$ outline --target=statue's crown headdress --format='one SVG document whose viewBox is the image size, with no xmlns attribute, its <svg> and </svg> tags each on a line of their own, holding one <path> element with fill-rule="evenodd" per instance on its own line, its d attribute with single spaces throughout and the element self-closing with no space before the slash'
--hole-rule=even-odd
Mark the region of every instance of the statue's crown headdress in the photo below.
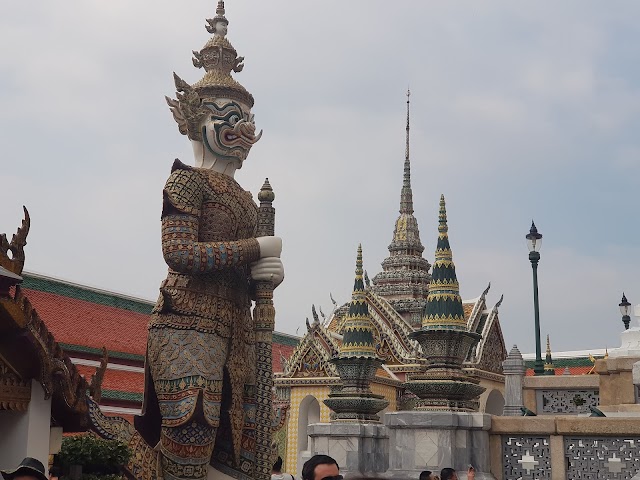
<svg viewBox="0 0 640 480">
<path fill-rule="evenodd" d="M 166 98 L 181 133 L 195 140 L 201 140 L 201 134 L 197 126 L 208 111 L 202 104 L 204 100 L 213 100 L 217 98 L 226 98 L 238 101 L 250 108 L 254 105 L 254 98 L 244 87 L 231 76 L 231 72 L 242 72 L 244 57 L 238 57 L 237 52 L 226 37 L 228 24 L 225 14 L 224 1 L 218 0 L 215 17 L 207 20 L 206 30 L 213 35 L 200 51 L 193 51 L 193 65 L 198 68 L 204 68 L 205 74 L 202 79 L 191 86 L 174 73 L 174 77 L 177 93 L 177 100 Z"/>
</svg>

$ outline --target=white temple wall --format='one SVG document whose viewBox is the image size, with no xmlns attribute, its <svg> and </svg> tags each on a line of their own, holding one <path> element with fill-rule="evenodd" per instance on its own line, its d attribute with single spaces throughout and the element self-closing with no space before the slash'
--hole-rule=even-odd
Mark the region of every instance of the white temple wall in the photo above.
<svg viewBox="0 0 640 480">
<path fill-rule="evenodd" d="M 31 398 L 27 412 L 0 411 L 0 469 L 15 468 L 23 458 L 28 456 L 38 459 L 47 467 L 50 444 L 51 399 L 45 400 L 44 388 L 36 381 L 32 379 Z"/>
</svg>

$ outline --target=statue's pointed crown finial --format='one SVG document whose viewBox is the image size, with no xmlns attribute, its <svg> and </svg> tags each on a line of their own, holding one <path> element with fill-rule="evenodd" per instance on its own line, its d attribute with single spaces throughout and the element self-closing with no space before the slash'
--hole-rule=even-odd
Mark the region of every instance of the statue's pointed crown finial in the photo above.
<svg viewBox="0 0 640 480">
<path fill-rule="evenodd" d="M 204 77 L 193 86 L 198 92 L 202 98 L 209 96 L 214 98 L 220 96 L 238 100 L 250 107 L 253 106 L 253 97 L 236 81 L 231 76 L 232 71 L 238 73 L 242 71 L 244 57 L 238 57 L 235 49 L 226 37 L 229 23 L 225 15 L 224 0 L 218 0 L 215 17 L 207 20 L 206 30 L 214 36 L 207 43 L 200 52 L 194 51 L 193 65 L 199 68 L 204 68 L 206 72 Z"/>
<path fill-rule="evenodd" d="M 167 102 L 179 127 L 180 132 L 193 140 L 202 141 L 199 123 L 210 111 L 204 105 L 205 100 L 212 101 L 218 98 L 224 98 L 234 100 L 239 102 L 249 109 L 253 106 L 254 102 L 253 96 L 238 82 L 231 75 L 232 71 L 238 73 L 242 71 L 244 57 L 239 57 L 235 49 L 226 37 L 229 23 L 225 15 L 224 0 L 219 0 L 217 4 L 216 15 L 212 18 L 207 19 L 205 27 L 208 32 L 213 35 L 201 50 L 194 50 L 192 62 L 195 67 L 204 69 L 205 73 L 202 79 L 191 85 L 174 73 L 174 77 L 177 93 L 177 100 L 167 98 Z"/>
<path fill-rule="evenodd" d="M 228 27 L 228 21 L 225 16 L 225 8 L 223 0 L 219 0 L 217 4 L 216 11 L 216 16 L 212 19 L 207 19 L 207 24 L 205 27 L 209 33 L 214 34 L 218 34 L 222 36 L 226 36 L 226 31 L 216 32 L 216 23 L 221 22 L 225 23 Z"/>
</svg>

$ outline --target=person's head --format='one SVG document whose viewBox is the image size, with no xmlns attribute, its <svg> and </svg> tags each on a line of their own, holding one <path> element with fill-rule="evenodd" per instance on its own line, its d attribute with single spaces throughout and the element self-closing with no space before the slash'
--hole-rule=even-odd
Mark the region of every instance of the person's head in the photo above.
<svg viewBox="0 0 640 480">
<path fill-rule="evenodd" d="M 276 461 L 273 465 L 272 470 L 274 473 L 281 473 L 282 468 L 283 460 L 280 456 L 278 456 Z"/>
<path fill-rule="evenodd" d="M 339 467 L 336 461 L 331 457 L 327 455 L 314 455 L 303 465 L 302 472 L 302 480 L 342 480 L 342 475 L 339 474 Z"/>
<path fill-rule="evenodd" d="M 49 470 L 49 480 L 58 479 L 61 475 L 62 477 L 62 470 L 60 466 L 53 464 Z"/>
<path fill-rule="evenodd" d="M 432 472 L 427 470 L 420 473 L 419 480 L 433 480 L 432 473 Z"/>
<path fill-rule="evenodd" d="M 48 480 L 45 474 L 45 469 L 43 464 L 36 459 L 27 456 L 16 469 L 12 470 L 1 471 L 2 475 L 5 480 Z"/>
<path fill-rule="evenodd" d="M 440 474 L 441 480 L 458 480 L 458 478 L 457 474 L 455 470 L 451 468 L 443 468 Z"/>
</svg>

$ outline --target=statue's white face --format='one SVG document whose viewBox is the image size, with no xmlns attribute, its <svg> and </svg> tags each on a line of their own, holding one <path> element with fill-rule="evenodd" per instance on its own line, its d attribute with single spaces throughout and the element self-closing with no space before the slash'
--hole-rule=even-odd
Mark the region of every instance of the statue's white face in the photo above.
<svg viewBox="0 0 640 480">
<path fill-rule="evenodd" d="M 226 36 L 228 30 L 228 26 L 227 23 L 221 21 L 217 21 L 215 27 L 215 34 L 217 34 L 222 36 Z"/>
<path fill-rule="evenodd" d="M 256 135 L 253 117 L 248 108 L 233 100 L 220 98 L 215 100 L 203 102 L 203 106 L 207 107 L 212 113 L 201 122 L 201 129 L 204 149 L 215 158 L 227 161 L 232 161 L 236 164 L 236 168 L 240 168 L 247 156 L 252 146 L 260 139 L 262 132 Z"/>
</svg>

